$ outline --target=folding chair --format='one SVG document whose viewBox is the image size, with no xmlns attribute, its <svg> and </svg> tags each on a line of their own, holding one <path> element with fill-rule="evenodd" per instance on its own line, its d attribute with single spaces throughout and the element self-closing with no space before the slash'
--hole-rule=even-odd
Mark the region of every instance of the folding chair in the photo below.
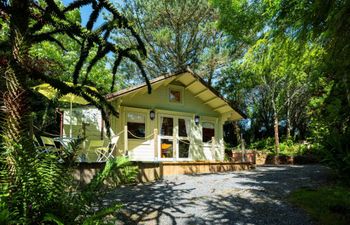
<svg viewBox="0 0 350 225">
<path fill-rule="evenodd" d="M 110 158 L 114 158 L 114 156 L 113 154 L 118 142 L 119 138 L 119 136 L 113 136 L 111 139 L 111 140 L 107 147 L 101 147 L 97 149 L 98 157 L 97 161 L 100 162 L 106 161 Z"/>
<path fill-rule="evenodd" d="M 40 137 L 42 142 L 45 147 L 54 147 L 56 146 L 53 139 L 48 137 L 42 136 Z"/>
<path fill-rule="evenodd" d="M 61 150 L 57 148 L 55 143 L 54 140 L 54 139 L 48 137 L 42 136 L 40 136 L 42 143 L 43 144 L 45 149 L 41 152 L 43 153 L 47 153 L 51 152 L 56 154 L 58 156 L 59 160 L 59 162 L 63 162 L 62 155 L 62 154 Z"/>
<path fill-rule="evenodd" d="M 87 158 L 88 161 L 92 161 L 91 157 L 89 157 L 90 154 L 88 153 L 93 153 L 93 154 L 95 157 L 97 153 L 97 159 L 99 155 L 98 154 L 97 150 L 104 147 L 104 140 L 90 140 L 89 143 L 86 154 Z"/>
</svg>

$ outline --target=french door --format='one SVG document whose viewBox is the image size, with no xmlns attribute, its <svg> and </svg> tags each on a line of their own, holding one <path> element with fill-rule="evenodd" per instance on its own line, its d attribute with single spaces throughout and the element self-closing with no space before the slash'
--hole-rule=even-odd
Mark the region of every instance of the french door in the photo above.
<svg viewBox="0 0 350 225">
<path fill-rule="evenodd" d="M 190 133 L 190 118 L 186 117 L 180 117 L 168 115 L 160 115 L 159 119 L 160 129 L 159 127 L 160 132 L 159 137 L 159 160 L 188 160 L 190 156 L 189 154 L 190 138 L 189 139 Z"/>
</svg>

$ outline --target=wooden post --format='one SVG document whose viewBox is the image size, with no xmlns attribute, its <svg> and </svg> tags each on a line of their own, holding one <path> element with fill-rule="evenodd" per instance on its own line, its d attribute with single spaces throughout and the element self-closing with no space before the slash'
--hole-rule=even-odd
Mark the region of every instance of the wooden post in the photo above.
<svg viewBox="0 0 350 225">
<path fill-rule="evenodd" d="M 124 155 L 128 155 L 128 128 L 126 124 L 124 127 Z"/>
<path fill-rule="evenodd" d="M 175 149 L 175 146 L 178 146 L 179 143 L 177 138 L 176 135 L 178 131 L 175 127 L 173 134 L 173 148 L 172 146 L 173 151 L 172 156 L 173 160 L 177 160 L 176 153 L 177 155 L 177 149 Z"/>
<path fill-rule="evenodd" d="M 212 159 L 215 160 L 215 149 L 216 145 L 215 147 L 216 144 L 215 137 L 212 137 Z"/>
<path fill-rule="evenodd" d="M 154 158 L 157 159 L 158 157 L 158 130 L 156 129 L 154 129 L 154 141 L 153 139 L 154 147 Z"/>
</svg>

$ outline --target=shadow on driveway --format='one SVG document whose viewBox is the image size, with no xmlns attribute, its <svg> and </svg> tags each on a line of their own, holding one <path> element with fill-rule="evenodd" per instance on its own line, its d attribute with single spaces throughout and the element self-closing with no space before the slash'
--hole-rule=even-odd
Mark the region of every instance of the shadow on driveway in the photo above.
<svg viewBox="0 0 350 225">
<path fill-rule="evenodd" d="M 307 225 L 312 223 L 309 217 L 302 211 L 285 202 L 286 196 L 292 191 L 299 188 L 314 188 L 327 181 L 328 168 L 317 165 L 308 165 L 304 166 L 263 166 L 251 171 L 247 171 L 213 174 L 184 175 L 170 176 L 163 180 L 153 183 L 119 188 L 110 193 L 104 203 L 109 204 L 116 201 L 121 201 L 124 205 L 124 209 L 118 215 L 121 224 L 191 224 L 250 224 L 258 225 L 262 224 L 271 225 Z"/>
</svg>

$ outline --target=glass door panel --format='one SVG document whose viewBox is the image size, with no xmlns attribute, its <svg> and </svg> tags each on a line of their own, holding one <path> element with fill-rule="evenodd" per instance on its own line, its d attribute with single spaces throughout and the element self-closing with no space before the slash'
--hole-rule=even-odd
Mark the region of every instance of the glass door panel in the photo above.
<svg viewBox="0 0 350 225">
<path fill-rule="evenodd" d="M 179 118 L 177 119 L 178 131 L 178 139 L 177 143 L 178 143 L 177 147 L 178 151 L 177 158 L 185 159 L 189 158 L 189 150 L 190 142 L 189 138 L 190 130 L 190 119 L 186 118 Z"/>
<path fill-rule="evenodd" d="M 175 124 L 174 123 L 174 118 L 167 116 L 161 116 L 160 119 L 160 150 L 159 154 L 161 159 L 172 159 L 175 157 L 174 154 L 175 149 L 174 142 L 174 136 L 173 138 Z"/>
<path fill-rule="evenodd" d="M 173 136 L 174 121 L 173 118 L 169 117 L 161 117 L 161 135 L 164 136 Z"/>
<path fill-rule="evenodd" d="M 179 155 L 178 158 L 189 158 L 189 151 L 190 141 L 188 140 L 179 140 L 179 144 L 178 147 L 179 151 Z"/>
<path fill-rule="evenodd" d="M 187 121 L 189 120 L 182 119 L 178 119 L 178 133 L 179 137 L 188 137 L 189 129 L 189 125 Z"/>
</svg>

